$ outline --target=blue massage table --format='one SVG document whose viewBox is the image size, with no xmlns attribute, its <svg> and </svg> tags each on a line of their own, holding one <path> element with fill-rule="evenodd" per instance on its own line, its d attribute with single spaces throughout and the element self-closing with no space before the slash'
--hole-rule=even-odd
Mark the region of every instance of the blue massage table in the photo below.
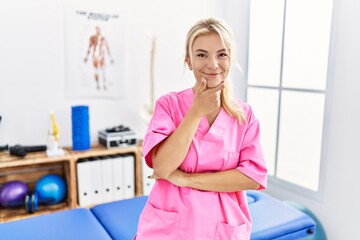
<svg viewBox="0 0 360 240">
<path fill-rule="evenodd" d="M 84 239 L 89 240 L 110 240 L 112 239 L 100 223 L 92 213 L 90 209 L 81 208 L 77 209 L 73 209 L 29 218 L 0 224 L 0 239 L 3 240 L 80 240 Z"/>
<path fill-rule="evenodd" d="M 143 196 L 130 199 L 97 205 L 90 209 L 81 208 L 63 211 L 6 223 L 0 224 L 0 240 L 7 240 L 32 239 L 40 240 L 45 239 L 57 240 L 70 239 L 104 240 L 108 239 L 125 240 L 132 240 L 136 232 L 138 219 L 141 212 L 147 200 L 147 196 Z M 292 207 L 281 202 L 265 193 L 257 191 L 247 191 L 249 206 L 253 222 L 251 240 L 268 240 L 272 239 L 281 240 L 291 240 L 315 235 L 315 222 L 308 216 L 302 212 Z"/>
<path fill-rule="evenodd" d="M 253 240 L 264 240 L 268 239 L 285 240 L 289 240 L 298 239 L 314 235 L 316 225 L 314 220 L 304 213 L 266 194 L 259 191 L 247 191 L 248 202 L 253 224 L 251 238 Z"/>
</svg>

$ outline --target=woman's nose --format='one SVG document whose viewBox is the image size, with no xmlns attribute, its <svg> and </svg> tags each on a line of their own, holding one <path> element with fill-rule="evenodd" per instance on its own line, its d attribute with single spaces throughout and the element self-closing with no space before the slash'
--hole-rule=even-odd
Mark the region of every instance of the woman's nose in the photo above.
<svg viewBox="0 0 360 240">
<path fill-rule="evenodd" d="M 209 60 L 207 64 L 207 68 L 211 69 L 215 69 L 219 67 L 218 60 L 214 57 L 215 58 L 211 58 L 207 59 Z"/>
</svg>

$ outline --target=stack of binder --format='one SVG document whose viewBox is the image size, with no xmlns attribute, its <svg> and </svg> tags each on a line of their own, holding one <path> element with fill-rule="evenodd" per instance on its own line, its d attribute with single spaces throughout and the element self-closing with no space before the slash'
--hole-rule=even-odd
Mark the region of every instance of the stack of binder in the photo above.
<svg viewBox="0 0 360 240">
<path fill-rule="evenodd" d="M 120 155 L 114 155 L 79 159 L 77 162 L 77 173 L 78 195 L 78 203 L 81 207 L 86 206 L 130 198 L 135 197 L 135 167 L 134 169 L 135 157 L 131 154 L 122 154 Z"/>
</svg>

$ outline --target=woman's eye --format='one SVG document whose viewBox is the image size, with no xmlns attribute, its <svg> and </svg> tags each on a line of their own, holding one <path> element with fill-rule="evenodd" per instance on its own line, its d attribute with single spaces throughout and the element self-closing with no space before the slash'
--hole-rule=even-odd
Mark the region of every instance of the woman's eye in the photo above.
<svg viewBox="0 0 360 240">
<path fill-rule="evenodd" d="M 225 53 L 220 53 L 219 56 L 221 58 L 226 58 L 228 55 Z"/>
<path fill-rule="evenodd" d="M 200 53 L 202 54 L 197 54 L 197 57 L 204 58 L 205 56 L 205 54 Z"/>
</svg>

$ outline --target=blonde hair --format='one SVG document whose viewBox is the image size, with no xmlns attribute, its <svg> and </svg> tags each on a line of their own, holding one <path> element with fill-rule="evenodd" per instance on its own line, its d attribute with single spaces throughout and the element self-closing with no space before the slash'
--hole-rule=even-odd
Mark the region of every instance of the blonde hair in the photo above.
<svg viewBox="0 0 360 240">
<path fill-rule="evenodd" d="M 230 58 L 230 68 L 233 62 L 234 46 L 234 35 L 230 27 L 223 21 L 217 18 L 212 17 L 200 20 L 190 29 L 187 35 L 185 49 L 185 62 L 188 60 L 192 61 L 192 55 L 191 55 L 193 43 L 197 37 L 205 35 L 217 34 L 226 48 L 228 54 Z M 221 93 L 221 100 L 222 106 L 229 115 L 236 118 L 240 122 L 246 121 L 246 119 L 244 111 L 237 101 L 233 96 L 231 82 L 229 81 L 225 81 L 225 87 Z"/>
</svg>

